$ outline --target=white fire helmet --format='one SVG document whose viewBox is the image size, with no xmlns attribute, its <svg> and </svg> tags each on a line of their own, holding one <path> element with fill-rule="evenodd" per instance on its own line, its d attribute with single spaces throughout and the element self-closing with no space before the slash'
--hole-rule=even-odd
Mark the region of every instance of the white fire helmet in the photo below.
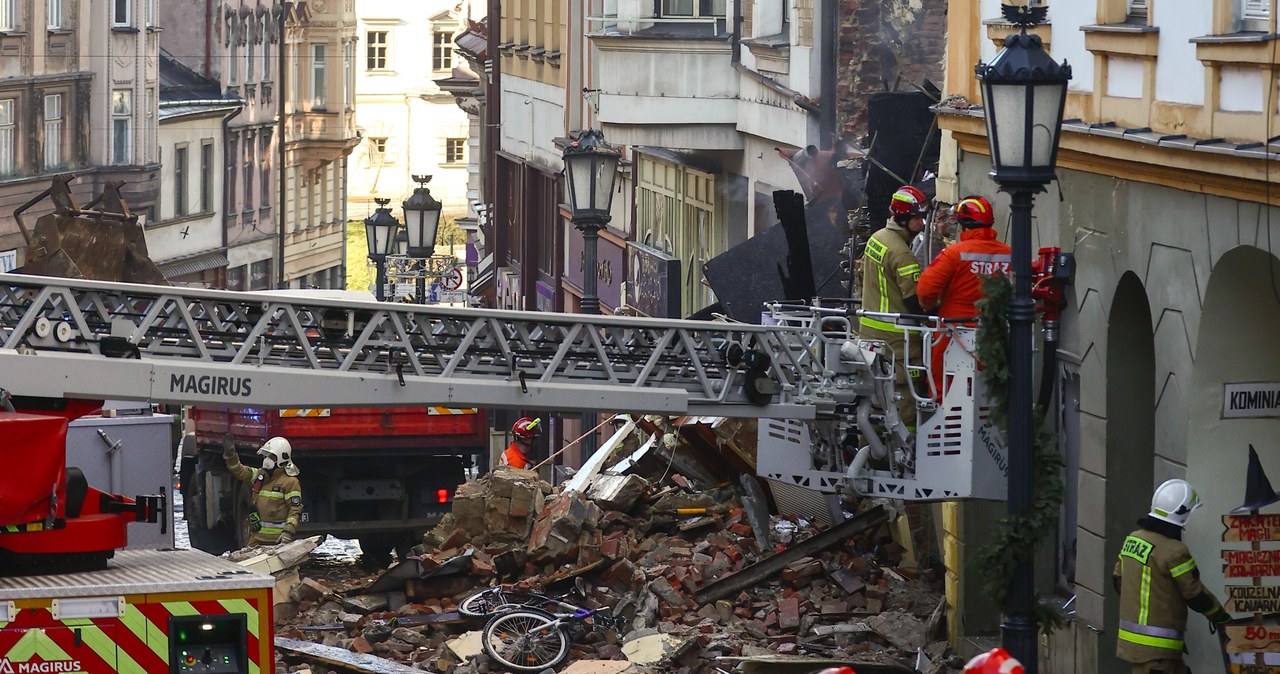
<svg viewBox="0 0 1280 674">
<path fill-rule="evenodd" d="M 1161 484 L 1154 492 L 1149 516 L 1181 527 L 1185 527 L 1190 514 L 1203 504 L 1195 491 L 1187 481 L 1180 479 L 1170 479 Z"/>
<path fill-rule="evenodd" d="M 258 454 L 263 457 L 263 469 L 270 470 L 280 466 L 290 477 L 299 475 L 299 470 L 292 460 L 291 455 L 291 445 L 284 437 L 271 437 L 258 451 Z"/>
</svg>

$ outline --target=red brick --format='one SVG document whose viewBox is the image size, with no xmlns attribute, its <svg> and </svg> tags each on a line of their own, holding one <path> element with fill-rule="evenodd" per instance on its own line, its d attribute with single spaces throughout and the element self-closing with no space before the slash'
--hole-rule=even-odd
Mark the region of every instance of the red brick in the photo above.
<svg viewBox="0 0 1280 674">
<path fill-rule="evenodd" d="M 785 598 L 778 601 L 778 626 L 783 629 L 793 629 L 798 627 L 800 619 L 799 610 L 799 601 L 793 597 L 791 598 Z"/>
</svg>

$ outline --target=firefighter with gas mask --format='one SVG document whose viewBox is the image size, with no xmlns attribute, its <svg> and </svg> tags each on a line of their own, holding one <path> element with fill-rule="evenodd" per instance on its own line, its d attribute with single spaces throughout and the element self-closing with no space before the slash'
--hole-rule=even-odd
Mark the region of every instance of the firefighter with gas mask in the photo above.
<svg viewBox="0 0 1280 674">
<path fill-rule="evenodd" d="M 294 538 L 302 511 L 301 487 L 297 477 L 299 470 L 292 460 L 290 443 L 283 437 L 271 437 L 257 452 L 262 458 L 262 468 L 254 469 L 241 464 L 236 450 L 234 437 L 227 433 L 223 438 L 223 453 L 228 469 L 233 477 L 249 485 L 252 489 L 253 509 L 249 516 L 250 536 L 248 546 L 267 546 L 291 542 Z"/>
<path fill-rule="evenodd" d="M 1154 491 L 1150 513 L 1138 521 L 1139 528 L 1125 539 L 1113 572 L 1113 581 L 1120 594 L 1119 622 L 1117 636 L 1117 658 L 1131 664 L 1133 674 L 1184 674 L 1188 671 L 1182 660 L 1188 608 L 1204 614 L 1212 629 L 1224 626 L 1232 620 L 1216 597 L 1202 585 L 1195 560 L 1180 537 L 1190 515 L 1202 503 L 1189 482 L 1171 478 Z"/>
</svg>

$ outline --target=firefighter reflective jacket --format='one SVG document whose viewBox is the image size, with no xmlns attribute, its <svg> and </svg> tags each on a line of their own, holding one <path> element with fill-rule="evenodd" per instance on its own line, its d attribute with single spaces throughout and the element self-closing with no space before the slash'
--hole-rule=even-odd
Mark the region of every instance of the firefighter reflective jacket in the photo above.
<svg viewBox="0 0 1280 674">
<path fill-rule="evenodd" d="M 921 273 L 921 268 L 910 247 L 910 233 L 895 223 L 891 222 L 869 238 L 862 261 L 862 308 L 869 311 L 892 313 L 910 313 L 906 300 L 915 296 L 917 283 Z M 891 343 L 902 340 L 904 336 L 902 329 L 890 322 L 864 316 L 860 320 L 859 334 L 865 338 L 882 339 Z"/>
<path fill-rule="evenodd" d="M 520 469 L 529 469 L 531 466 L 524 452 L 516 441 L 512 441 L 508 448 L 503 452 L 500 465 L 508 466 Z"/>
<path fill-rule="evenodd" d="M 996 231 L 990 227 L 976 227 L 962 231 L 959 242 L 945 248 L 920 275 L 917 292 L 920 303 L 927 311 L 937 307 L 937 315 L 948 318 L 972 317 L 977 315 L 976 301 L 983 298 L 982 276 L 1001 274 L 1010 277 L 1010 246 L 997 239 Z"/>
<path fill-rule="evenodd" d="M 1154 660 L 1180 660 L 1184 649 L 1184 635 L 1189 607 L 1204 614 L 1212 621 L 1226 616 L 1221 604 L 1201 583 L 1195 561 L 1182 541 L 1165 533 L 1179 534 L 1181 529 L 1147 517 L 1140 521 L 1140 527 L 1125 539 L 1113 572 L 1120 592 L 1119 627 L 1117 635 L 1117 658 L 1132 663 L 1142 663 Z M 1164 534 L 1151 529 L 1165 529 Z"/>
<path fill-rule="evenodd" d="M 241 464 L 238 457 L 233 454 L 227 461 L 227 466 L 233 477 L 250 485 L 253 490 L 253 501 L 258 520 L 255 524 L 251 515 L 251 532 L 249 546 L 274 545 L 280 542 L 280 535 L 287 531 L 292 537 L 296 532 L 302 510 L 300 483 L 296 477 L 287 475 L 283 469 L 268 471 L 260 468 L 254 469 Z"/>
</svg>

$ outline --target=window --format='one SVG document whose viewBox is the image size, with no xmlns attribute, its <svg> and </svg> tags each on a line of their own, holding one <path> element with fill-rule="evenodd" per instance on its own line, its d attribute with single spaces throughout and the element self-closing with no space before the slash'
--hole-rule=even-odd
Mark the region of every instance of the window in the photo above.
<svg viewBox="0 0 1280 674">
<path fill-rule="evenodd" d="M 326 44 L 312 44 L 311 108 L 316 109 L 324 109 L 326 105 Z"/>
<path fill-rule="evenodd" d="M 225 214 L 230 218 L 237 210 L 236 180 L 237 176 L 235 169 L 236 164 L 235 159 L 238 149 L 238 137 L 233 134 L 227 141 L 224 160 L 226 173 L 224 184 Z"/>
<path fill-rule="evenodd" d="M 13 31 L 18 29 L 17 16 L 18 4 L 19 0 L 0 0 L 0 31 Z"/>
<path fill-rule="evenodd" d="M 271 259 L 254 262 L 250 265 L 249 290 L 265 290 L 271 288 L 272 264 Z"/>
<path fill-rule="evenodd" d="M 246 74 L 245 79 L 246 83 L 255 81 L 255 51 L 254 44 L 250 42 L 246 46 Z"/>
<path fill-rule="evenodd" d="M 1130 19 L 1139 20 L 1144 24 L 1149 14 L 1149 0 L 1128 0 L 1128 15 Z"/>
<path fill-rule="evenodd" d="M 262 74 L 261 81 L 266 82 L 271 81 L 272 74 L 270 65 L 271 61 L 271 50 L 270 35 L 272 31 L 271 20 L 269 15 L 263 17 L 262 30 Z"/>
<path fill-rule="evenodd" d="M 436 31 L 433 35 L 434 42 L 433 49 L 433 70 L 447 70 L 451 69 L 453 64 L 452 33 L 441 31 Z"/>
<path fill-rule="evenodd" d="M 371 144 L 371 151 L 374 156 L 379 159 L 385 157 L 387 146 L 387 138 L 370 138 Z"/>
<path fill-rule="evenodd" d="M 387 57 L 388 35 L 388 31 L 368 31 L 366 40 L 367 46 L 367 69 L 372 70 L 384 70 L 388 68 Z"/>
<path fill-rule="evenodd" d="M 62 133 L 63 123 L 62 100 L 61 94 L 52 94 L 44 96 L 44 166 L 45 170 L 58 168 L 63 164 L 62 155 Z"/>
<path fill-rule="evenodd" d="M 711 17 L 724 18 L 726 13 L 726 5 L 725 0 L 660 0 L 661 8 L 661 16 L 665 18 L 696 18 Z"/>
<path fill-rule="evenodd" d="M 252 198 L 254 194 L 254 175 L 257 169 L 255 158 L 255 145 L 256 139 L 253 133 L 249 132 L 245 136 L 243 145 L 244 153 L 242 165 L 244 184 L 244 199 L 243 208 L 247 211 L 252 209 Z"/>
<path fill-rule="evenodd" d="M 456 164 L 465 162 L 465 148 L 466 138 L 446 138 L 445 161 L 450 164 Z"/>
<path fill-rule="evenodd" d="M 114 90 L 112 96 L 112 163 L 117 165 L 130 163 L 132 159 L 131 153 L 132 141 L 132 92 L 128 90 Z"/>
<path fill-rule="evenodd" d="M 242 291 L 247 289 L 248 265 L 242 265 L 237 267 L 228 268 L 227 273 L 226 289 L 238 291 Z"/>
<path fill-rule="evenodd" d="M 63 0 L 47 0 L 46 6 L 47 22 L 48 29 L 57 29 L 62 27 L 63 15 Z"/>
<path fill-rule="evenodd" d="M 124 26 L 126 27 L 131 25 L 131 10 L 132 0 L 112 0 L 112 22 L 113 26 Z"/>
<path fill-rule="evenodd" d="M 1261 31 L 1265 32 L 1270 30 L 1271 0 L 1244 0 L 1241 9 L 1242 29 L 1249 31 Z"/>
<path fill-rule="evenodd" d="M 271 148 L 272 136 L 272 129 L 264 128 L 260 134 L 261 150 L 260 154 L 261 174 L 259 181 L 261 190 L 259 208 L 268 208 L 271 203 L 271 164 L 272 152 Z"/>
<path fill-rule="evenodd" d="M 147 27 L 151 27 L 155 25 L 156 6 L 156 0 L 146 0 L 145 11 L 145 24 Z"/>
<path fill-rule="evenodd" d="M 200 169 L 200 212 L 211 212 L 213 208 L 213 192 L 214 148 L 212 140 L 204 140 L 201 146 Z"/>
<path fill-rule="evenodd" d="M 239 60 L 238 45 L 234 36 L 228 48 L 228 56 L 229 62 L 228 67 L 227 84 L 233 86 L 238 83 L 239 75 Z"/>
<path fill-rule="evenodd" d="M 14 173 L 16 164 L 15 157 L 16 149 L 15 142 L 16 120 L 14 113 L 14 99 L 0 99 L 0 176 Z"/>
<path fill-rule="evenodd" d="M 175 146 L 173 161 L 174 161 L 174 216 L 179 217 L 187 214 L 188 210 L 187 196 L 188 168 L 187 146 Z"/>
</svg>

